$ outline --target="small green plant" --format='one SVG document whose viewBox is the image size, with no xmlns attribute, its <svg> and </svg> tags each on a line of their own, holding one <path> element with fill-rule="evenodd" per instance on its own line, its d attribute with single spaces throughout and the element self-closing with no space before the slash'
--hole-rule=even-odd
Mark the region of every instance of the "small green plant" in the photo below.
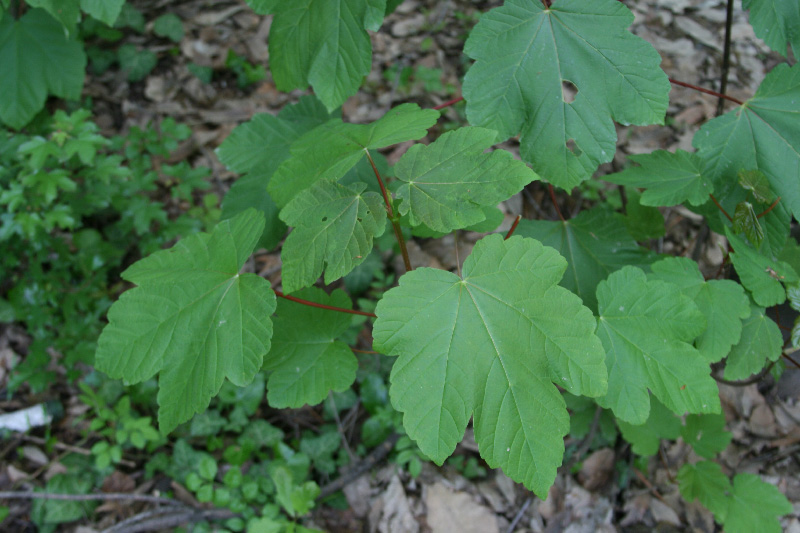
<svg viewBox="0 0 800 533">
<path fill-rule="evenodd" d="M 162 165 L 160 175 L 154 166 L 153 157 L 167 157 L 191 132 L 170 119 L 163 121 L 160 128 L 133 129 L 126 138 L 105 139 L 84 109 L 68 114 L 59 110 L 37 135 L 22 135 L 0 129 L 0 242 L 7 254 L 0 268 L 0 301 L 5 312 L 4 322 L 23 321 L 34 340 L 24 361 L 16 367 L 8 386 L 12 392 L 25 382 L 35 393 L 43 390 L 55 377 L 49 366 L 53 350 L 63 355 L 70 380 L 82 374 L 92 362 L 96 336 L 102 327 L 102 319 L 112 300 L 112 283 L 128 253 L 145 254 L 159 249 L 165 242 L 202 229 L 204 222 L 214 223 L 219 213 L 213 195 L 196 205 L 196 192 L 208 188 L 208 169 L 193 169 L 185 163 Z M 159 187 L 168 188 L 175 203 L 189 204 L 192 212 L 171 220 L 167 213 L 167 205 L 148 196 Z"/>
<path fill-rule="evenodd" d="M 237 84 L 240 89 L 244 89 L 253 84 L 261 81 L 266 78 L 266 71 L 262 65 L 255 65 L 251 63 L 244 57 L 238 54 L 233 50 L 229 50 L 226 59 L 225 66 L 233 71 L 236 76 Z"/>
</svg>

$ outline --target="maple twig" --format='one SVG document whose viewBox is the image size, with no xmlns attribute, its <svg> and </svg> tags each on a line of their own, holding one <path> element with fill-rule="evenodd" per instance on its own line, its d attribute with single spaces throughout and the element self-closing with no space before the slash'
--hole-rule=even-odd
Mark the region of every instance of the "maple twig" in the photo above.
<svg viewBox="0 0 800 533">
<path fill-rule="evenodd" d="M 761 213 L 757 215 L 757 218 L 761 218 L 767 214 L 772 210 L 774 209 L 781 199 L 781 197 L 778 197 L 768 208 Z"/>
<path fill-rule="evenodd" d="M 733 222 L 732 218 L 726 210 L 725 210 L 714 196 L 713 194 L 709 194 L 710 197 L 714 203 L 723 214 L 727 217 L 729 221 Z"/>
<path fill-rule="evenodd" d="M 684 82 L 670 78 L 669 79 L 670 83 L 702 92 L 708 94 L 734 102 L 740 105 L 744 105 L 744 102 L 728 95 L 723 94 L 719 92 L 704 88 Z"/>
<path fill-rule="evenodd" d="M 332 306 L 321 304 L 307 300 L 301 299 L 293 296 L 287 295 L 278 290 L 274 290 L 275 294 L 279 297 L 298 303 L 309 306 L 324 309 L 346 313 L 377 318 L 377 315 L 368 312 Z"/>
<path fill-rule="evenodd" d="M 382 353 L 372 350 L 365 350 L 351 347 L 350 349 L 355 352 L 359 353 L 370 354 L 379 355 Z"/>
<path fill-rule="evenodd" d="M 726 14 L 725 35 L 724 39 L 723 60 L 721 69 L 720 90 L 720 94 L 723 95 L 726 93 L 730 63 L 731 47 L 732 22 L 733 16 L 733 0 L 727 0 Z M 724 108 L 724 98 L 720 96 L 717 103 L 716 116 L 722 115 Z"/>
<path fill-rule="evenodd" d="M 799 363 L 793 358 L 787 354 L 786 353 L 782 353 L 782 356 L 788 360 L 792 363 L 798 368 L 800 368 L 800 363 Z"/>
<path fill-rule="evenodd" d="M 517 215 L 511 227 L 507 233 L 504 239 L 504 240 L 508 240 L 513 234 L 517 227 L 521 219 L 522 215 Z"/>
<path fill-rule="evenodd" d="M 458 97 L 450 100 L 438 105 L 433 107 L 432 109 L 435 110 L 440 110 L 447 107 L 451 106 L 464 100 L 464 96 L 460 96 Z"/>
<path fill-rule="evenodd" d="M 557 202 L 553 185 L 549 184 L 548 186 L 551 199 L 557 213 L 561 221 L 565 223 L 565 219 L 563 216 L 559 206 Z"/>
<path fill-rule="evenodd" d="M 387 212 L 392 225 L 396 240 L 400 248 L 404 263 L 407 272 L 413 270 L 405 241 L 400 227 L 395 218 L 389 194 L 384 184 L 379 172 L 369 151 L 366 148 L 364 151 L 372 167 L 380 187 L 384 200 Z"/>
</svg>

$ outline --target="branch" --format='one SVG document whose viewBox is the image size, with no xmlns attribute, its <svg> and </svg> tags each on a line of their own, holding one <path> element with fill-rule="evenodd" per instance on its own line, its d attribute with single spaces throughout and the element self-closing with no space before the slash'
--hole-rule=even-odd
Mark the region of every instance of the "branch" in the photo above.
<svg viewBox="0 0 800 533">
<path fill-rule="evenodd" d="M 734 102 L 740 105 L 744 105 L 744 102 L 732 97 L 721 93 L 684 82 L 670 78 L 669 79 L 670 83 L 691 89 L 708 94 Z"/>
<path fill-rule="evenodd" d="M 88 494 L 76 494 L 33 492 L 21 491 L 17 492 L 13 491 L 0 491 L 0 500 L 7 499 L 36 499 L 51 500 L 74 501 L 91 501 L 104 500 L 127 501 L 136 501 L 154 503 L 173 506 L 181 506 L 185 507 L 186 505 L 175 500 L 171 499 L 148 495 L 131 493 L 110 493 Z"/>
<path fill-rule="evenodd" d="M 302 299 L 292 296 L 286 295 L 280 291 L 274 290 L 276 296 L 298 303 L 309 306 L 324 309 L 346 313 L 377 318 L 377 315 L 367 312 L 356 310 L 343 308 L 321 304 L 307 300 Z"/>
<path fill-rule="evenodd" d="M 405 267 L 407 272 L 413 270 L 411 265 L 409 256 L 404 237 L 403 237 L 401 228 L 395 219 L 390 197 L 371 155 L 366 148 L 365 153 L 372 167 L 380 187 L 384 200 L 387 213 L 392 224 L 395 236 L 401 251 Z"/>
<path fill-rule="evenodd" d="M 352 481 L 353 481 L 369 470 L 384 458 L 394 447 L 401 435 L 393 432 L 386 440 L 373 450 L 365 457 L 363 461 L 346 472 L 340 477 L 334 481 L 322 487 L 316 501 L 321 500 L 336 492 Z"/>
<path fill-rule="evenodd" d="M 732 20 L 733 18 L 733 0 L 727 0 L 725 32 L 722 69 L 721 68 L 720 94 L 724 95 L 726 93 L 730 63 L 731 49 Z M 716 116 L 722 115 L 724 107 L 724 98 L 720 96 L 717 103 Z"/>
</svg>

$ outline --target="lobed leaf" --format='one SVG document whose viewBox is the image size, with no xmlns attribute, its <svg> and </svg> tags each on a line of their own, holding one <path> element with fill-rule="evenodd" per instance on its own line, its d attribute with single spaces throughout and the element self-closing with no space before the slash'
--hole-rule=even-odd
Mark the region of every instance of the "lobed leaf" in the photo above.
<svg viewBox="0 0 800 533">
<path fill-rule="evenodd" d="M 262 13 L 274 13 L 270 34 L 270 66 L 278 89 L 287 92 L 297 88 L 304 89 L 310 84 L 314 88 L 314 92 L 330 111 L 338 107 L 349 97 L 356 93 L 366 75 L 370 73 L 372 48 L 366 28 L 375 29 L 385 10 L 385 0 L 298 0 L 290 2 L 250 0 L 255 9 Z"/>
<path fill-rule="evenodd" d="M 563 456 L 563 436 L 569 431 L 569 419 L 564 402 L 553 381 L 574 394 L 597 396 L 605 392 L 606 378 L 601 346 L 594 334 L 595 319 L 576 296 L 556 284 L 567 268 L 563 258 L 537 241 L 516 236 L 506 241 L 499 235 L 492 235 L 479 241 L 463 265 L 463 279 L 449 272 L 424 267 L 401 276 L 400 285 L 387 292 L 378 304 L 373 332 L 375 349 L 387 354 L 400 355 L 391 372 L 391 401 L 404 415 L 404 427 L 425 454 L 440 465 L 461 439 L 473 412 L 475 435 L 482 455 L 491 467 L 501 466 L 507 474 L 543 497 L 548 491 Z"/>
<path fill-rule="evenodd" d="M 634 425 L 643 423 L 647 420 L 650 408 L 648 389 L 668 408 L 678 414 L 719 412 L 720 407 L 718 391 L 715 381 L 710 377 L 710 367 L 701 355 L 690 343 L 706 329 L 705 317 L 690 298 L 674 290 L 674 285 L 660 281 L 648 281 L 643 271 L 635 267 L 627 266 L 611 275 L 598 285 L 597 293 L 599 314 L 598 334 L 606 351 L 606 363 L 609 374 L 608 395 L 598 399 L 599 404 L 613 410 L 617 418 Z"/>
<path fill-rule="evenodd" d="M 340 392 L 348 388 L 355 380 L 358 363 L 350 348 L 343 342 L 337 340 L 350 326 L 351 320 L 349 315 L 304 305 L 280 298 L 273 321 L 275 332 L 272 339 L 272 347 L 264 362 L 264 369 L 271 371 L 267 387 L 270 406 L 277 408 L 299 408 L 306 404 L 315 405 L 323 401 L 332 390 Z M 353 304 L 343 291 L 337 289 L 330 296 L 317 288 L 309 288 L 295 293 L 297 297 L 330 306 L 351 309 Z"/>
<path fill-rule="evenodd" d="M 680 150 L 673 153 L 663 150 L 657 150 L 649 154 L 629 155 L 628 158 L 641 166 L 628 168 L 620 172 L 604 176 L 604 180 L 621 185 L 637 187 L 647 189 L 642 193 L 641 204 L 651 206 L 673 206 L 686 202 L 698 206 L 708 201 L 710 194 L 714 192 L 712 180 L 704 174 L 703 160 L 695 154 Z"/>
<path fill-rule="evenodd" d="M 19 129 L 26 125 L 44 106 L 46 98 L 50 94 L 66 99 L 78 100 L 82 90 L 87 59 L 82 47 L 73 36 L 67 37 L 62 26 L 43 9 L 31 9 L 16 21 L 11 17 L 3 17 L 0 21 L 0 64 L 2 68 L 0 79 L 0 120 L 12 128 Z"/>
<path fill-rule="evenodd" d="M 650 399 L 651 410 L 648 417 L 644 424 L 634 425 L 618 419 L 617 423 L 624 439 L 632 445 L 632 452 L 645 457 L 657 454 L 659 450 L 661 439 L 675 440 L 681 433 L 681 423 L 679 418 L 656 399 Z"/>
<path fill-rule="evenodd" d="M 732 437 L 732 433 L 725 431 L 726 421 L 724 414 L 713 414 L 709 415 L 691 415 L 687 416 L 685 425 L 681 430 L 681 435 L 684 441 L 690 445 L 696 454 L 702 457 L 710 459 L 723 450 L 730 444 Z"/>
<path fill-rule="evenodd" d="M 749 20 L 757 36 L 761 39 L 773 50 L 788 58 L 787 41 L 791 47 L 795 58 L 800 57 L 800 4 L 795 0 L 743 0 L 743 8 L 750 11 Z"/>
<path fill-rule="evenodd" d="M 708 363 L 718 362 L 729 353 L 731 346 L 739 342 L 742 330 L 742 320 L 750 317 L 750 307 L 749 300 L 741 285 L 729 280 L 711 280 L 706 282 L 696 262 L 686 258 L 672 257 L 651 264 L 652 274 L 648 275 L 648 279 L 665 281 L 677 285 L 682 293 L 692 299 L 706 319 L 707 328 L 695 339 L 695 345 Z"/>
<path fill-rule="evenodd" d="M 80 0 L 80 5 L 82 10 L 96 19 L 109 26 L 114 25 L 122 10 L 125 0 Z"/>
<path fill-rule="evenodd" d="M 728 380 L 743 380 L 760 371 L 764 366 L 766 360 L 775 361 L 780 358 L 783 344 L 783 337 L 777 324 L 771 319 L 767 317 L 765 309 L 751 304 L 750 314 L 743 322 L 742 331 L 740 341 L 731 350 L 726 359 L 724 378 Z"/>
<path fill-rule="evenodd" d="M 794 283 L 800 280 L 792 267 L 783 261 L 773 260 L 759 253 L 747 244 L 726 227 L 725 232 L 733 251 L 729 255 L 742 283 L 751 293 L 755 302 L 761 306 L 768 307 L 783 303 L 786 299 L 786 291 L 782 284 Z"/>
<path fill-rule="evenodd" d="M 721 522 L 725 521 L 728 505 L 728 493 L 730 489 L 730 482 L 723 472 L 719 464 L 711 461 L 702 461 L 695 464 L 683 464 L 677 475 L 680 493 L 687 502 L 697 499 L 714 514 L 716 519 Z"/>
<path fill-rule="evenodd" d="M 211 234 L 202 233 L 183 239 L 171 249 L 160 251 L 134 264 L 122 274 L 123 278 L 140 286 L 124 293 L 108 312 L 109 323 L 100 336 L 96 358 L 96 367 L 112 377 L 125 379 L 126 383 L 139 383 L 159 374 L 159 425 L 165 434 L 207 407 L 211 398 L 219 392 L 225 378 L 238 386 L 246 386 L 260 369 L 265 355 L 269 350 L 272 327 L 270 316 L 275 308 L 275 296 L 266 280 L 253 274 L 240 274 L 239 270 L 252 251 L 263 229 L 264 218 L 252 209 L 232 219 L 220 222 Z"/>
<path fill-rule="evenodd" d="M 507 0 L 503 5 L 483 15 L 465 43 L 465 53 L 476 61 L 465 76 L 463 91 L 467 104 L 467 117 L 471 124 L 497 130 L 501 140 L 520 133 L 520 154 L 545 180 L 568 190 L 588 179 L 600 163 L 611 161 L 615 153 L 617 136 L 613 120 L 625 124 L 663 124 L 670 87 L 667 77 L 660 68 L 660 56 L 650 44 L 626 30 L 633 21 L 633 14 L 622 4 L 614 0 L 555 0 L 548 9 L 542 3 L 528 0 Z M 577 94 L 571 102 L 564 85 L 577 88 Z"/>
<path fill-rule="evenodd" d="M 567 221 L 521 220 L 517 230 L 518 235 L 534 238 L 546 245 L 554 248 L 568 260 L 567 272 L 559 284 L 577 294 L 588 308 L 595 310 L 597 306 L 596 289 L 599 282 L 607 278 L 609 274 L 627 265 L 644 266 L 655 260 L 655 256 L 637 244 L 630 235 L 621 216 L 601 208 L 595 208 L 578 214 L 575 218 Z"/>
<path fill-rule="evenodd" d="M 800 218 L 800 130 L 796 127 L 800 119 L 800 65 L 779 64 L 767 75 L 753 97 L 734 110 L 703 125 L 693 138 L 693 144 L 698 150 L 698 154 L 706 163 L 706 169 L 714 180 L 716 188 L 727 182 L 737 182 L 737 175 L 742 170 L 760 170 L 767 176 L 772 190 L 790 210 L 796 218 Z"/>
<path fill-rule="evenodd" d="M 280 213 L 281 219 L 295 228 L 284 243 L 281 254 L 282 262 L 282 280 L 284 291 L 291 292 L 312 285 L 325 269 L 325 282 L 329 284 L 349 273 L 369 255 L 373 247 L 373 239 L 383 234 L 386 220 L 386 211 L 381 196 L 374 192 L 364 192 L 366 184 L 358 183 L 350 187 L 323 180 L 297 195 Z"/>
<path fill-rule="evenodd" d="M 268 190 L 278 206 L 283 207 L 295 196 L 321 179 L 336 181 L 360 161 L 368 150 L 381 148 L 402 142 L 419 139 L 425 136 L 428 128 L 434 125 L 439 115 L 438 111 L 421 109 L 415 104 L 402 104 L 371 124 L 361 125 L 345 123 L 338 119 L 333 119 L 311 130 L 292 144 L 289 156 L 278 168 L 268 186 Z"/>
<path fill-rule="evenodd" d="M 732 492 L 723 524 L 726 532 L 731 533 L 749 533 L 755 531 L 766 533 L 780 533 L 782 529 L 777 517 L 787 514 L 792 513 L 793 509 L 791 504 L 778 488 L 761 480 L 757 475 L 745 473 L 741 473 L 734 476 Z"/>
<path fill-rule="evenodd" d="M 482 128 L 468 127 L 443 134 L 433 143 L 427 146 L 419 144 L 412 146 L 395 165 L 394 174 L 402 183 L 396 191 L 396 197 L 401 200 L 398 209 L 401 215 L 408 214 L 411 225 L 423 224 L 432 230 L 445 233 L 479 223 L 485 219 L 484 208 L 494 206 L 518 192 L 528 183 L 539 177 L 523 163 L 514 159 L 509 152 L 502 150 L 484 153 L 495 142 L 496 132 Z"/>
</svg>

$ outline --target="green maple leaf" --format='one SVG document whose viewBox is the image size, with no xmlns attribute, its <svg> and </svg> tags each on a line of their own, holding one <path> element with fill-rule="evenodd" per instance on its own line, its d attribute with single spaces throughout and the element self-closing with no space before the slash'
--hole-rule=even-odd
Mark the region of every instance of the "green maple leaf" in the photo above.
<svg viewBox="0 0 800 533">
<path fill-rule="evenodd" d="M 468 127 L 446 133 L 429 146 L 419 144 L 412 146 L 397 163 L 394 169 L 395 175 L 402 183 L 396 191 L 396 196 L 402 201 L 397 208 L 402 216 L 408 214 L 412 225 L 424 224 L 432 230 L 445 233 L 479 223 L 485 219 L 483 208 L 493 206 L 517 193 L 528 183 L 539 177 L 522 162 L 514 159 L 509 152 L 502 150 L 483 153 L 495 143 L 496 132 L 482 128 Z"/>
<path fill-rule="evenodd" d="M 261 0 L 257 6 L 261 12 L 273 12 L 274 16 L 270 32 L 270 66 L 278 89 L 285 92 L 298 88 L 304 89 L 310 84 L 319 98 L 329 110 L 333 110 L 356 92 L 371 68 L 372 47 L 365 28 L 376 29 L 377 11 L 385 11 L 385 0 L 298 0 L 290 2 L 265 2 Z"/>
<path fill-rule="evenodd" d="M 681 435 L 684 441 L 689 444 L 698 455 L 705 458 L 710 459 L 723 450 L 730 444 L 732 437 L 732 433 L 725 431 L 726 421 L 724 414 L 712 414 L 708 415 L 691 415 L 687 416 L 685 425 L 681 430 Z"/>
<path fill-rule="evenodd" d="M 605 176 L 604 180 L 617 184 L 647 189 L 642 193 L 641 204 L 651 206 L 674 206 L 688 201 L 692 205 L 699 206 L 708 201 L 710 194 L 714 192 L 712 180 L 704 175 L 703 160 L 695 154 L 680 150 L 673 153 L 663 150 L 658 150 L 648 154 L 631 155 L 627 158 L 641 166 L 629 168 L 621 172 Z"/>
<path fill-rule="evenodd" d="M 467 116 L 471 124 L 498 130 L 501 140 L 520 133 L 520 154 L 545 179 L 568 190 L 589 178 L 600 163 L 611 161 L 615 153 L 617 134 L 612 119 L 624 124 L 663 124 L 671 84 L 659 67 L 661 58 L 652 46 L 626 29 L 633 21 L 633 14 L 622 4 L 613 0 L 555 0 L 548 9 L 542 3 L 528 0 L 507 0 L 504 5 L 483 15 L 465 43 L 465 53 L 476 61 L 465 76 L 463 91 L 467 104 Z M 578 88 L 574 101 L 567 102 L 562 92 L 564 82 Z"/>
<path fill-rule="evenodd" d="M 278 206 L 283 207 L 297 194 L 321 179 L 338 180 L 365 156 L 366 151 L 424 137 L 427 133 L 427 129 L 434 125 L 439 116 L 439 111 L 421 109 L 415 104 L 403 104 L 390 111 L 374 123 L 363 125 L 345 123 L 338 119 L 331 120 L 313 129 L 292 144 L 289 156 L 277 169 L 268 186 L 268 190 Z"/>
<path fill-rule="evenodd" d="M 283 289 L 288 293 L 313 284 L 325 269 L 325 282 L 329 284 L 349 273 L 369 255 L 373 246 L 373 238 L 383 234 L 386 220 L 386 211 L 380 194 L 373 192 L 364 192 L 367 186 L 361 182 L 350 187 L 323 180 L 296 196 L 280 213 L 281 219 L 295 228 L 284 243 L 281 255 L 283 265 L 282 272 Z"/>
<path fill-rule="evenodd" d="M 625 224 L 632 238 L 637 241 L 642 241 L 659 238 L 665 236 L 665 220 L 663 215 L 658 208 L 641 204 L 641 195 L 635 188 L 627 189 L 627 200 L 625 218 Z"/>
<path fill-rule="evenodd" d="M 594 334 L 595 319 L 574 294 L 556 285 L 566 269 L 566 262 L 555 251 L 534 240 L 516 236 L 505 241 L 496 233 L 479 241 L 463 265 L 463 279 L 449 272 L 424 267 L 401 276 L 399 286 L 387 291 L 377 306 L 373 333 L 375 350 L 400 356 L 391 370 L 391 400 L 394 407 L 404 413 L 404 427 L 425 455 L 441 465 L 462 438 L 470 416 L 474 413 L 474 432 L 482 456 L 491 467 L 502 467 L 505 473 L 543 497 L 548 491 L 564 453 L 563 437 L 569 430 L 569 419 L 563 398 L 552 381 L 574 394 L 596 396 L 605 393 L 606 377 L 601 345 Z"/>
<path fill-rule="evenodd" d="M 32 9 L 16 21 L 11 17 L 5 17 L 0 20 L 0 64 L 3 70 L 0 79 L 0 120 L 13 128 L 19 129 L 26 125 L 43 107 L 49 93 L 62 98 L 76 100 L 80 98 L 87 60 L 81 45 L 72 37 L 66 37 L 62 26 L 42 9 Z"/>
<path fill-rule="evenodd" d="M 743 8 L 750 11 L 749 20 L 757 36 L 761 39 L 773 50 L 787 58 L 787 40 L 792 48 L 795 58 L 800 57 L 800 4 L 795 0 L 743 0 Z"/>
<path fill-rule="evenodd" d="M 764 230 L 760 223 L 751 203 L 745 201 L 737 204 L 733 218 L 733 231 L 738 234 L 743 233 L 747 236 L 748 240 L 757 248 L 759 248 L 764 238 Z"/>
<path fill-rule="evenodd" d="M 705 317 L 707 326 L 704 332 L 696 339 L 695 344 L 708 363 L 719 361 L 729 353 L 731 346 L 739 342 L 742 330 L 742 320 L 750 317 L 750 307 L 749 300 L 741 285 L 729 280 L 711 280 L 706 282 L 696 262 L 690 259 L 674 257 L 662 260 L 651 265 L 652 272 L 647 279 L 666 281 L 677 285 L 683 294 L 691 298 Z"/>
<path fill-rule="evenodd" d="M 284 107 L 277 116 L 267 113 L 257 114 L 251 120 L 236 127 L 216 151 L 221 162 L 234 172 L 245 174 L 232 185 L 222 203 L 222 220 L 229 219 L 249 208 L 254 208 L 263 213 L 267 221 L 264 232 L 259 242 L 260 246 L 270 249 L 275 247 L 286 233 L 287 227 L 279 218 L 279 210 L 267 190 L 267 185 L 278 166 L 287 158 L 291 144 L 304 134 L 332 118 L 324 107 L 314 96 L 303 96 L 298 103 Z"/>
<path fill-rule="evenodd" d="M 599 317 L 598 334 L 606 350 L 606 363 L 609 373 L 608 395 L 598 399 L 599 404 L 613 410 L 617 418 L 632 424 L 642 424 L 647 420 L 650 408 L 648 389 L 668 408 L 678 414 L 719 412 L 720 407 L 718 389 L 710 374 L 710 368 L 706 360 L 690 343 L 706 329 L 705 317 L 690 298 L 676 291 L 674 285 L 660 281 L 648 281 L 643 271 L 635 267 L 627 266 L 611 275 L 597 286 Z"/>
<path fill-rule="evenodd" d="M 80 0 L 32 0 L 27 2 L 32 8 L 41 8 L 45 10 L 65 28 L 67 32 L 72 33 L 76 30 L 76 26 L 80 19 Z"/>
<path fill-rule="evenodd" d="M 113 26 L 120 14 L 123 6 L 126 0 L 80 0 L 81 9 L 88 14 L 109 26 Z"/>
<path fill-rule="evenodd" d="M 783 337 L 776 323 L 766 316 L 765 308 L 751 305 L 750 315 L 743 322 L 743 327 L 740 340 L 731 350 L 726 359 L 724 378 L 730 380 L 740 380 L 745 379 L 758 372 L 763 368 L 766 360 L 775 361 L 780 358 L 783 344 Z"/>
<path fill-rule="evenodd" d="M 679 418 L 655 398 L 650 398 L 650 413 L 644 424 L 636 425 L 630 424 L 622 420 L 616 420 L 624 439 L 632 445 L 632 452 L 642 456 L 651 456 L 658 453 L 661 439 L 675 440 L 681 433 L 681 423 Z"/>
<path fill-rule="evenodd" d="M 742 283 L 751 293 L 755 302 L 762 306 L 768 307 L 783 303 L 786 299 L 786 291 L 782 284 L 794 283 L 800 280 L 790 265 L 782 261 L 773 260 L 759 253 L 732 232 L 726 226 L 725 231 L 729 242 L 733 249 L 730 255 L 731 260 Z"/>
<path fill-rule="evenodd" d="M 267 387 L 270 406 L 277 408 L 298 408 L 306 404 L 315 405 L 323 401 L 331 390 L 340 392 L 348 388 L 355 380 L 358 363 L 350 348 L 344 343 L 337 340 L 351 325 L 350 315 L 307 306 L 280 298 L 273 321 L 275 333 L 272 339 L 272 347 L 264 362 L 264 369 L 271 371 Z M 330 296 L 317 288 L 309 288 L 295 293 L 297 297 L 326 305 L 351 309 L 353 304 L 343 291 L 337 289 Z"/>
<path fill-rule="evenodd" d="M 761 203 L 768 203 L 772 201 L 773 195 L 770 189 L 769 181 L 766 175 L 759 170 L 741 170 L 738 174 L 738 182 L 741 187 L 751 192 L 756 200 Z"/>
<path fill-rule="evenodd" d="M 796 217 L 800 219 L 800 136 L 797 125 L 800 120 L 800 65 L 789 66 L 781 63 L 767 74 L 753 97 L 738 108 L 708 122 L 694 135 L 693 144 L 698 150 L 698 155 L 706 161 L 706 169 L 715 181 L 715 188 L 727 182 L 737 182 L 739 170 L 760 170 L 767 176 L 772 190 Z"/>
<path fill-rule="evenodd" d="M 656 257 L 637 244 L 630 235 L 625 225 L 623 217 L 600 208 L 580 212 L 574 219 L 566 221 L 522 220 L 517 229 L 518 235 L 534 238 L 559 251 L 568 261 L 567 271 L 560 284 L 580 296 L 586 306 L 593 310 L 597 308 L 596 289 L 599 282 L 607 278 L 609 274 L 627 265 L 643 266 L 651 262 Z"/>
<path fill-rule="evenodd" d="M 780 533 L 782 529 L 777 517 L 787 514 L 792 513 L 793 509 L 791 504 L 778 488 L 761 480 L 758 476 L 746 473 L 740 473 L 735 476 L 726 515 L 722 522 L 727 533 L 750 533 L 756 531 L 767 533 Z"/>
<path fill-rule="evenodd" d="M 160 251 L 134 264 L 123 273 L 121 277 L 139 286 L 124 293 L 108 312 L 109 323 L 100 336 L 96 358 L 97 368 L 115 378 L 122 378 L 128 383 L 139 383 L 159 374 L 159 426 L 166 433 L 207 407 L 212 396 L 217 394 L 225 378 L 238 386 L 247 385 L 261 368 L 264 355 L 269 351 L 272 328 L 270 317 L 275 308 L 275 296 L 266 280 L 254 274 L 240 274 L 239 270 L 252 251 L 263 229 L 264 218 L 258 213 L 250 209 L 231 220 L 220 222 L 211 234 L 201 233 L 183 239 L 171 249 Z"/>
<path fill-rule="evenodd" d="M 718 463 L 710 461 L 702 461 L 695 464 L 683 464 L 677 475 L 680 493 L 687 502 L 697 499 L 714 514 L 717 521 L 724 522 L 727 511 L 729 494 L 731 487 L 730 482 Z"/>
</svg>

